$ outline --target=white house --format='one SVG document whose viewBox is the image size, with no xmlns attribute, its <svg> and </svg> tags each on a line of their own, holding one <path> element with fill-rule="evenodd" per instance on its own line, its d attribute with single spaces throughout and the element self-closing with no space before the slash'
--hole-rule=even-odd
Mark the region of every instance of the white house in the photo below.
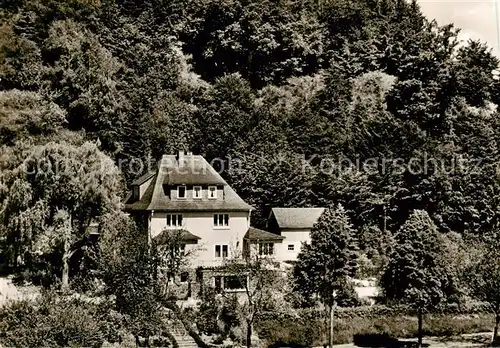
<svg viewBox="0 0 500 348">
<path fill-rule="evenodd" d="M 238 195 L 202 156 L 189 154 L 185 154 L 181 151 L 178 156 L 172 155 L 164 155 L 161 160 L 156 171 L 144 175 L 132 183 L 132 190 L 125 201 L 125 210 L 142 223 L 147 230 L 150 239 L 155 239 L 162 233 L 167 233 L 182 229 L 186 250 L 191 249 L 195 250 L 190 264 L 194 267 L 209 267 L 220 266 L 224 258 L 231 258 L 242 254 L 244 238 L 250 227 L 250 214 L 252 207 L 243 201 Z"/>
<path fill-rule="evenodd" d="M 253 251 L 277 261 L 295 261 L 303 242 L 310 242 L 310 230 L 325 208 L 273 208 L 268 227 L 270 232 L 251 227 L 250 220 L 252 207 L 245 202 L 238 195 L 207 161 L 201 156 L 180 151 L 178 155 L 164 155 L 155 171 L 146 174 L 131 183 L 131 191 L 125 201 L 124 210 L 134 217 L 147 233 L 149 240 L 161 241 L 170 234 L 175 234 L 182 239 L 181 252 L 189 253 L 190 270 L 203 271 L 184 277 L 184 281 L 191 282 L 196 276 L 198 285 L 209 280 L 213 286 L 220 288 L 232 287 L 234 276 L 224 273 L 224 261 L 233 258 L 240 258 Z"/>
<path fill-rule="evenodd" d="M 326 208 L 272 208 L 268 222 L 267 229 L 274 234 L 280 235 L 283 239 L 282 243 L 276 245 L 276 260 L 281 261 L 296 261 L 303 243 L 310 243 L 310 232 L 312 228 Z"/>
</svg>

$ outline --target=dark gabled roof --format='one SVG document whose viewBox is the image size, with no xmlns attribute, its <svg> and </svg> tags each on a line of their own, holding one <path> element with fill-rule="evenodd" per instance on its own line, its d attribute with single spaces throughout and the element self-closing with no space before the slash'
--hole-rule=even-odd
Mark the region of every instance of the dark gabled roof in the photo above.
<svg viewBox="0 0 500 348">
<path fill-rule="evenodd" d="M 250 227 L 244 237 L 244 239 L 251 241 L 281 241 L 286 238 L 285 237 L 266 231 L 252 227 Z"/>
<path fill-rule="evenodd" d="M 283 229 L 304 228 L 312 228 L 322 214 L 326 208 L 272 208 L 272 213 L 274 216 L 279 227 Z"/>
<path fill-rule="evenodd" d="M 157 170 L 143 195 L 139 201 L 133 201 L 133 196 L 128 196 L 125 202 L 125 211 L 132 211 L 149 210 L 170 211 L 248 211 L 253 208 L 245 202 L 239 196 L 202 156 L 194 155 L 186 155 L 184 165 L 180 168 L 176 157 L 172 155 L 164 155 Z M 215 185 L 223 187 L 224 196 L 224 200 L 173 200 L 164 193 L 163 184 L 171 185 L 178 184 L 193 185 Z"/>
<path fill-rule="evenodd" d="M 155 172 L 148 172 L 135 180 L 130 184 L 133 186 L 140 185 L 144 183 L 154 176 L 155 174 Z"/>
<path fill-rule="evenodd" d="M 164 177 L 163 184 L 170 185 L 177 185 L 181 184 L 190 185 L 228 185 L 220 175 L 202 156 L 196 155 L 188 155 L 184 156 L 184 161 L 179 162 L 175 156 L 171 155 L 165 155 L 162 160 L 162 169 Z"/>
<path fill-rule="evenodd" d="M 183 242 L 192 242 L 197 243 L 201 238 L 184 229 L 180 230 L 169 229 L 165 229 L 152 239 L 159 244 L 166 244 L 170 240 L 175 240 Z"/>
</svg>

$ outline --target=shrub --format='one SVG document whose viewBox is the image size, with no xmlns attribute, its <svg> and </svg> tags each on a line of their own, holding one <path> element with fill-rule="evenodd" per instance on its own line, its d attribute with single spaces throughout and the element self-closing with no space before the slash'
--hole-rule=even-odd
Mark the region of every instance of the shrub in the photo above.
<svg viewBox="0 0 500 348">
<path fill-rule="evenodd" d="M 385 333 L 380 334 L 358 334 L 354 335 L 353 341 L 356 346 L 363 347 L 393 347 L 397 346 L 398 340 L 391 337 Z"/>
<path fill-rule="evenodd" d="M 203 333 L 209 335 L 215 334 L 220 336 L 223 341 L 229 335 L 231 328 L 239 324 L 237 299 L 232 297 L 226 298 L 217 298 L 217 297 L 213 289 L 205 289 L 199 311 L 193 318 L 198 330 Z"/>
<path fill-rule="evenodd" d="M 119 330 L 121 326 L 121 317 L 105 304 L 94 304 L 75 298 L 67 298 L 57 297 L 52 294 L 45 294 L 40 298 L 33 301 L 27 300 L 12 302 L 3 307 L 0 316 L 0 330 L 3 334 L 0 338 L 0 344 L 4 346 L 48 346 L 61 347 L 74 346 L 101 347 L 104 341 L 115 342 L 119 340 Z"/>
<path fill-rule="evenodd" d="M 319 327 L 315 326 L 315 322 L 308 321 L 301 318 L 281 318 L 279 321 L 275 320 L 265 320 L 258 322 L 257 329 L 260 338 L 266 339 L 267 342 L 271 345 L 275 345 L 280 344 L 284 346 L 312 346 L 315 334 L 319 331 Z"/>
<path fill-rule="evenodd" d="M 221 333 L 218 327 L 217 323 L 218 307 L 214 291 L 209 288 L 204 291 L 198 315 L 196 317 L 196 324 L 199 331 L 203 333 L 208 335 L 217 334 Z"/>
<path fill-rule="evenodd" d="M 358 306 L 362 303 L 361 302 L 359 298 L 352 282 L 347 282 L 337 294 L 337 299 L 336 297 L 337 305 L 338 305 L 342 307 L 354 307 Z"/>
</svg>

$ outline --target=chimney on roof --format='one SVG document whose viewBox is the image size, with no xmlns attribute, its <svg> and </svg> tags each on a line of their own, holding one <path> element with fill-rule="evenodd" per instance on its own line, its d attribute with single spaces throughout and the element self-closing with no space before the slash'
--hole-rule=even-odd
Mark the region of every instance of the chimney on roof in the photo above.
<svg viewBox="0 0 500 348">
<path fill-rule="evenodd" d="M 179 167 L 183 167 L 185 163 L 184 152 L 185 151 L 181 150 L 178 153 L 178 159 Z"/>
</svg>

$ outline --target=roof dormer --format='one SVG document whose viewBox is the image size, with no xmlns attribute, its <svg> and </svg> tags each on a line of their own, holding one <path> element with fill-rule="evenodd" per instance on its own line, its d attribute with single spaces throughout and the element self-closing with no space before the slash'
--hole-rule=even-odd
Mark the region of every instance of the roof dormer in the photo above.
<svg viewBox="0 0 500 348">
<path fill-rule="evenodd" d="M 132 197 L 133 201 L 139 201 L 143 196 L 147 188 L 151 182 L 153 177 L 155 176 L 155 172 L 150 172 L 145 174 L 137 179 L 131 184 L 132 188 Z"/>
</svg>

